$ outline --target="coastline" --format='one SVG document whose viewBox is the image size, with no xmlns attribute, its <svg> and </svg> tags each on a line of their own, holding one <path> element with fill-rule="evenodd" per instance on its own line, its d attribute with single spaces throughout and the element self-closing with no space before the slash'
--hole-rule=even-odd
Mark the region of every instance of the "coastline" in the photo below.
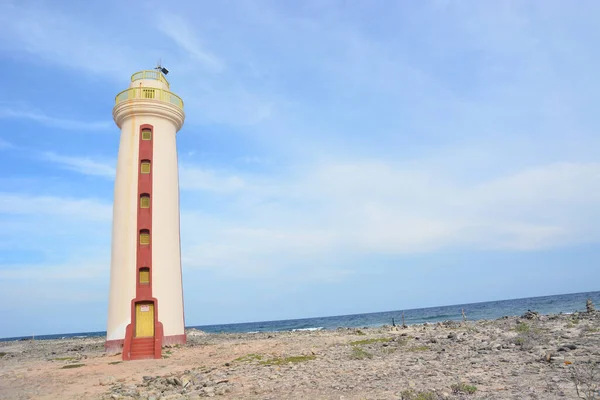
<svg viewBox="0 0 600 400">
<path fill-rule="evenodd" d="M 519 317 L 503 317 L 495 320 L 457 321 L 417 324 L 406 327 L 353 328 L 247 333 L 208 333 L 188 328 L 188 343 L 183 346 L 165 346 L 162 359 L 122 362 L 119 355 L 108 355 L 103 351 L 104 337 L 98 337 L 0 342 L 0 399 L 196 399 L 207 397 L 258 399 L 417 399 L 420 394 L 422 399 L 559 399 L 578 399 L 573 378 L 574 371 L 583 373 L 592 368 L 592 362 L 600 363 L 600 312 L 542 315 L 532 313 Z"/>
<path fill-rule="evenodd" d="M 404 312 L 407 325 L 442 322 L 449 320 L 462 320 L 461 311 L 464 309 L 469 319 L 474 321 L 500 318 L 504 316 L 520 316 L 529 309 L 535 309 L 542 314 L 570 314 L 584 311 L 586 299 L 592 299 L 595 303 L 600 304 L 600 291 L 569 293 L 468 303 L 374 312 L 314 317 L 306 317 L 295 319 L 272 320 L 205 325 L 189 325 L 185 329 L 197 329 L 210 333 L 246 333 L 292 331 L 302 329 L 318 329 L 331 330 L 339 327 L 376 328 L 388 324 L 394 319 L 399 323 Z M 44 340 L 79 337 L 106 336 L 106 331 L 91 331 L 89 332 L 41 334 L 0 338 L 0 342 L 18 340 Z"/>
</svg>

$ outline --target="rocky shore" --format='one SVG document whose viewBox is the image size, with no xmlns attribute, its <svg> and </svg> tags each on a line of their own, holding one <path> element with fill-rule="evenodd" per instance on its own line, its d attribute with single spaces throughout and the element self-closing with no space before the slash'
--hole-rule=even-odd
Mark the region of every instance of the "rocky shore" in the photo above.
<svg viewBox="0 0 600 400">
<path fill-rule="evenodd" d="M 403 327 L 387 326 L 379 328 L 341 328 L 331 331 L 230 334 L 209 334 L 189 329 L 187 346 L 164 347 L 163 359 L 122 362 L 119 355 L 106 355 L 103 351 L 104 338 L 77 338 L 56 340 L 0 342 L 0 399 L 198 399 L 206 397 L 245 399 L 392 399 L 415 400 L 456 399 L 554 399 L 600 398 L 600 313 L 592 308 L 587 312 L 564 315 L 540 315 L 531 311 L 522 316 L 480 321 L 452 321 Z"/>
</svg>

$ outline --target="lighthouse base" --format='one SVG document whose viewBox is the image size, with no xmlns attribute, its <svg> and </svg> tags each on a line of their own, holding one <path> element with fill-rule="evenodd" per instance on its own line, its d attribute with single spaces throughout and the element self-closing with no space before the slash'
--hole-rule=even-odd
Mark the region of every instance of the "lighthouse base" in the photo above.
<svg viewBox="0 0 600 400">
<path fill-rule="evenodd" d="M 169 345 L 173 345 L 180 344 L 178 345 L 186 344 L 187 340 L 187 337 L 185 333 L 184 334 L 167 336 L 163 337 L 162 345 L 164 346 Z"/>
<path fill-rule="evenodd" d="M 108 354 L 113 354 L 121 352 L 123 347 L 124 341 L 124 339 L 119 339 L 117 340 L 110 340 L 105 342 L 105 352 L 110 353 Z"/>
<path fill-rule="evenodd" d="M 123 351 L 124 339 L 118 339 L 116 340 L 109 340 L 105 342 L 105 352 L 109 354 L 114 354 L 119 353 Z M 164 336 L 162 342 L 162 346 L 179 344 L 180 345 L 186 344 L 187 340 L 187 336 L 184 332 L 184 334 L 178 335 Z"/>
</svg>

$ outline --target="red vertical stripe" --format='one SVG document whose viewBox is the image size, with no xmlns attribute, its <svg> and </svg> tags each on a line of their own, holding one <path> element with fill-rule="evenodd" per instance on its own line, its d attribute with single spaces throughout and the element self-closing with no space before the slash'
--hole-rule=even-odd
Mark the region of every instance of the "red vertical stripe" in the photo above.
<svg viewBox="0 0 600 400">
<path fill-rule="evenodd" d="M 140 126 L 139 137 L 139 163 L 138 168 L 137 225 L 137 230 L 138 236 L 137 240 L 136 275 L 136 300 L 151 300 L 153 279 L 152 275 L 152 244 L 153 240 L 152 219 L 153 200 L 152 185 L 152 180 L 154 167 L 153 158 L 153 149 L 154 135 L 153 126 L 145 124 Z M 139 273 L 140 269 L 145 267 L 149 268 L 150 280 L 149 284 L 140 284 L 139 279 Z M 140 245 L 139 236 L 141 230 L 148 230 L 150 233 L 150 243 L 146 245 Z M 148 194 L 150 197 L 150 204 L 149 208 L 140 208 L 140 199 L 143 194 Z M 143 174 L 141 171 L 142 162 L 146 160 L 150 162 L 150 174 Z M 147 129 L 151 130 L 151 140 L 142 140 L 142 131 Z"/>
<path fill-rule="evenodd" d="M 123 355 L 123 360 L 146 358 L 161 358 L 161 351 L 164 333 L 163 327 L 158 318 L 158 300 L 152 297 L 153 276 L 152 259 L 152 246 L 153 240 L 152 217 L 153 203 L 152 180 L 154 168 L 153 155 L 154 131 L 152 125 L 145 124 L 140 126 L 139 132 L 138 188 L 136 201 L 137 213 L 137 221 L 136 244 L 137 249 L 135 274 L 136 290 L 136 296 L 131 302 L 131 323 L 127 328 L 124 342 Z M 137 339 L 135 330 L 136 324 L 136 304 L 140 302 L 152 302 L 154 306 L 154 338 L 150 341 L 145 338 Z M 149 268 L 149 283 L 145 284 L 140 283 L 140 268 Z M 140 231 L 147 231 L 150 235 L 149 244 L 140 244 Z M 149 208 L 141 208 L 140 200 L 142 195 L 149 195 Z M 150 173 L 142 173 L 142 164 L 145 160 L 150 162 Z M 151 140 L 142 140 L 143 129 L 149 129 L 151 133 Z"/>
</svg>

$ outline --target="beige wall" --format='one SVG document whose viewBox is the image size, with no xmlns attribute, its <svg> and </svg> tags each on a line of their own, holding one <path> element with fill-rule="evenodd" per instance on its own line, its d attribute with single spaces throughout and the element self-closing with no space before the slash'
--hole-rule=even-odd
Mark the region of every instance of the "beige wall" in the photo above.
<svg viewBox="0 0 600 400">
<path fill-rule="evenodd" d="M 121 129 L 121 135 L 116 174 L 114 198 L 112 248 L 107 340 L 124 340 L 126 327 L 131 321 L 131 301 L 135 298 L 137 223 L 137 193 L 139 150 L 139 127 L 143 124 L 150 124 L 154 126 L 153 144 L 152 235 L 152 294 L 158 301 L 158 318 L 163 324 L 165 336 L 180 335 L 184 333 L 183 298 L 181 266 L 178 167 L 176 143 L 176 133 L 182 125 L 185 117 L 184 112 L 171 104 L 155 100 L 140 99 L 120 103 L 112 110 L 115 121 Z M 162 87 L 160 81 L 148 80 L 133 81 L 131 86 L 137 86 L 141 83 L 152 83 L 152 87 Z"/>
<path fill-rule="evenodd" d="M 184 334 L 183 304 L 180 246 L 180 223 L 179 200 L 178 165 L 176 143 L 176 127 L 170 121 L 158 118 L 149 118 L 147 123 L 154 125 L 153 173 L 152 232 L 152 259 L 153 281 L 152 288 L 154 297 L 158 298 L 158 319 L 163 323 L 165 336 Z"/>
<path fill-rule="evenodd" d="M 114 193 L 111 264 L 107 340 L 124 339 L 126 326 L 130 323 L 131 317 L 130 301 L 135 297 L 135 283 L 137 212 L 137 192 L 138 172 L 137 168 L 139 155 L 138 134 L 135 118 L 130 118 L 123 122 L 121 133 L 117 164 L 117 172 L 115 180 Z"/>
</svg>

